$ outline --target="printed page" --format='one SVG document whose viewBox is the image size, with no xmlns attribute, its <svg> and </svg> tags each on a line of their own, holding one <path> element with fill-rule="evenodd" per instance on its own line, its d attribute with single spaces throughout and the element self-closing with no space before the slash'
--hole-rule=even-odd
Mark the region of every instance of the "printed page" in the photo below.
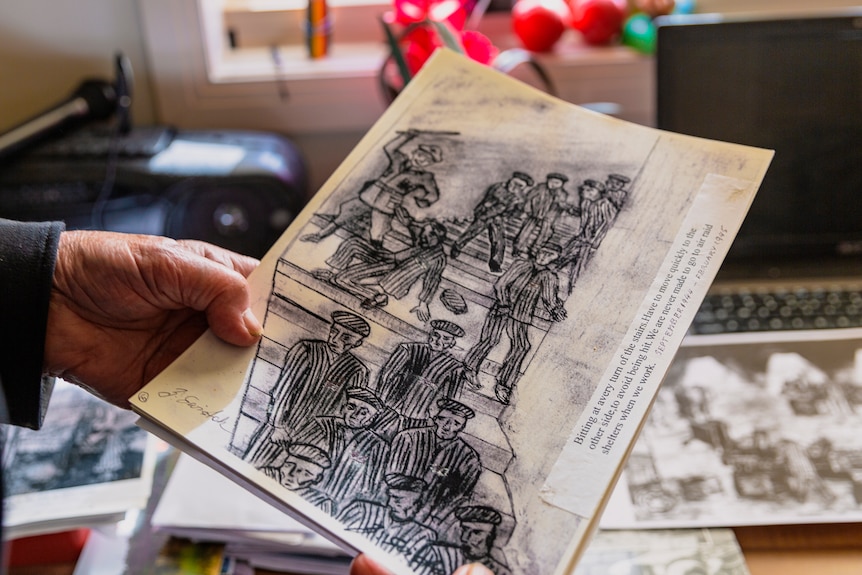
<svg viewBox="0 0 862 575">
<path fill-rule="evenodd" d="M 497 574 L 571 573 L 671 359 L 743 219 L 773 155 L 768 151 L 665 133 L 578 108 L 456 54 L 440 50 L 383 115 L 252 273 L 255 313 L 264 320 L 264 337 L 257 348 L 240 349 L 221 343 L 209 332 L 131 401 L 148 427 L 352 552 L 364 550 L 399 573 L 450 573 L 460 563 L 481 561 Z"/>
</svg>

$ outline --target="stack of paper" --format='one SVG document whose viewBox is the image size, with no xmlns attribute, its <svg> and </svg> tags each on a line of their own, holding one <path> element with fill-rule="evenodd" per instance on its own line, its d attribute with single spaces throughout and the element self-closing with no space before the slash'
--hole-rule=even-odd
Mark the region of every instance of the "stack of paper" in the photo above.
<svg viewBox="0 0 862 575">
<path fill-rule="evenodd" d="M 314 532 L 210 468 L 186 455 L 180 455 L 153 515 L 152 526 L 154 530 L 166 532 L 174 536 L 209 543 L 216 542 L 225 544 L 224 554 L 255 567 L 301 574 L 318 574 L 322 575 L 347 573 L 350 556 Z"/>
</svg>

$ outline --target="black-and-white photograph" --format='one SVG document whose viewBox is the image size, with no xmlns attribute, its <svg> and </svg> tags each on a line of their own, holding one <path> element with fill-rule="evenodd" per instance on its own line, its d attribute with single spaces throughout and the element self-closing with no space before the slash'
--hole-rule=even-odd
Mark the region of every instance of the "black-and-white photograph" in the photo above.
<svg viewBox="0 0 862 575">
<path fill-rule="evenodd" d="M 625 531 L 609 531 L 599 530 L 576 568 L 574 575 L 750 575 L 743 554 L 732 530 L 723 528 L 709 529 L 694 529 Z"/>
<path fill-rule="evenodd" d="M 137 417 L 134 412 L 111 405 L 79 387 L 57 379 L 43 427 L 37 431 L 20 427 L 2 426 L 6 437 L 3 456 L 4 481 L 8 498 L 6 523 L 12 533 L 27 533 L 33 530 L 51 529 L 50 524 L 102 516 L 114 519 L 145 503 L 152 477 L 154 450 L 151 436 L 135 424 Z"/>
<path fill-rule="evenodd" d="M 862 346 L 856 330 L 826 332 L 813 339 L 794 341 L 768 341 L 681 347 L 664 382 L 645 427 L 630 458 L 614 500 L 631 503 L 630 517 L 610 511 L 626 505 L 611 505 L 602 522 L 606 525 L 734 525 L 840 521 L 856 521 L 862 518 L 862 439 L 857 432 L 862 424 Z"/>
<path fill-rule="evenodd" d="M 141 477 L 148 434 L 135 425 L 136 415 L 132 412 L 115 407 L 73 385 L 62 382 L 57 385 L 51 400 L 51 409 L 42 429 L 38 432 L 20 427 L 6 427 L 8 440 L 4 448 L 4 467 L 7 494 L 11 496 Z"/>
</svg>

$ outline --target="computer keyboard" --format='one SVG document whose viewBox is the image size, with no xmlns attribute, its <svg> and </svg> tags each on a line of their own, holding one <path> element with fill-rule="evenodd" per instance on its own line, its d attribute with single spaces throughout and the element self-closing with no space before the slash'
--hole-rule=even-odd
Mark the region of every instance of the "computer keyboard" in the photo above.
<svg viewBox="0 0 862 575">
<path fill-rule="evenodd" d="M 698 335 L 727 333 L 862 327 L 862 285 L 856 286 L 827 287 L 814 289 L 783 289 L 756 291 L 732 291 L 710 293 L 701 305 L 689 330 L 689 334 Z"/>
</svg>

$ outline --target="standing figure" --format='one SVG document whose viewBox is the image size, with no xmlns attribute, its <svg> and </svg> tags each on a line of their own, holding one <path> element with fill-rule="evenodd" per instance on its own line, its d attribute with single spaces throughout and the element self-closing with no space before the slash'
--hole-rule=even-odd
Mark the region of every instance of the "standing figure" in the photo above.
<svg viewBox="0 0 862 575">
<path fill-rule="evenodd" d="M 422 477 L 428 485 L 427 496 L 422 516 L 430 518 L 426 522 L 432 527 L 443 523 L 458 506 L 469 499 L 478 480 L 482 468 L 479 454 L 460 437 L 468 420 L 476 416 L 470 407 L 451 399 L 443 398 L 437 401 L 438 413 L 432 418 L 433 426 L 402 430 L 393 438 L 388 466 L 389 472 Z"/>
<path fill-rule="evenodd" d="M 623 174 L 612 173 L 608 175 L 604 184 L 605 188 L 605 193 L 608 198 L 618 210 L 621 210 L 628 196 L 628 190 L 624 187 L 632 180 Z"/>
<path fill-rule="evenodd" d="M 524 206 L 525 219 L 517 236 L 514 243 L 514 251 L 516 256 L 523 256 L 527 255 L 550 240 L 553 234 L 555 224 L 561 213 L 568 209 L 568 192 L 563 186 L 569 180 L 565 175 L 558 173 L 549 173 L 546 177 L 546 181 L 533 187 L 528 194 Z"/>
<path fill-rule="evenodd" d="M 488 267 L 493 272 L 500 272 L 505 256 L 505 236 L 504 232 L 506 220 L 522 207 L 524 190 L 533 185 L 533 179 L 526 173 L 515 171 L 507 181 L 494 183 L 486 191 L 481 201 L 475 206 L 472 220 L 468 227 L 462 232 L 452 245 L 450 249 L 450 257 L 456 259 L 466 245 L 476 237 L 482 230 L 487 230 L 490 244 L 490 251 L 488 255 Z"/>
<path fill-rule="evenodd" d="M 604 185 L 600 182 L 587 179 L 579 188 L 580 197 L 581 227 L 578 235 L 582 241 L 590 244 L 594 251 L 606 235 L 618 212 L 617 208 L 607 195 Z"/>
<path fill-rule="evenodd" d="M 421 131 L 411 129 L 400 133 L 383 147 L 389 162 L 387 168 L 375 179 L 366 183 L 365 187 L 360 191 L 359 198 L 371 208 L 369 236 L 372 242 L 380 243 L 385 235 L 390 230 L 396 207 L 401 206 L 407 197 L 412 197 L 418 207 L 425 208 L 437 201 L 440 195 L 434 175 L 424 168 L 442 161 L 442 151 L 439 146 L 431 144 L 419 144 L 409 156 L 402 151 L 403 146 L 420 135 Z"/>
<path fill-rule="evenodd" d="M 598 248 L 616 217 L 618 209 L 614 204 L 605 194 L 605 186 L 600 182 L 588 178 L 579 187 L 580 201 L 581 223 L 578 234 L 569 240 L 562 250 L 562 256 L 557 266 L 562 269 L 568 266 L 568 292 L 571 293 L 574 284 L 586 264 Z"/>
<path fill-rule="evenodd" d="M 533 259 L 521 258 L 515 260 L 494 285 L 495 300 L 488 312 L 482 328 L 479 341 L 470 349 L 465 358 L 465 364 L 473 374 L 478 374 L 482 364 L 492 349 L 499 344 L 504 326 L 510 341 L 510 346 L 496 378 L 495 395 L 501 403 L 508 404 L 514 387 L 520 376 L 522 363 L 531 347 L 528 337 L 528 329 L 541 306 L 547 311 L 552 321 L 559 322 L 566 318 L 566 313 L 558 293 L 559 283 L 556 271 L 550 267 L 560 256 L 560 247 L 554 244 L 547 244 L 539 248 Z"/>
<path fill-rule="evenodd" d="M 319 489 L 329 496 L 337 507 L 345 502 L 357 499 L 375 500 L 381 496 L 380 489 L 389 452 L 389 445 L 382 437 L 370 429 L 383 406 L 377 396 L 366 388 L 351 388 L 346 391 L 347 399 L 339 415 L 320 416 L 305 430 L 300 434 L 300 441 L 318 446 L 329 454 L 334 465 Z"/>
<path fill-rule="evenodd" d="M 462 564 L 479 563 L 490 569 L 495 575 L 510 575 L 511 572 L 506 564 L 492 555 L 497 535 L 497 529 L 502 521 L 502 515 L 493 508 L 484 506 L 464 506 L 454 512 L 460 524 L 460 544 L 445 542 L 436 542 L 422 549 L 417 554 L 413 565 L 418 575 L 449 575 Z"/>
<path fill-rule="evenodd" d="M 434 175 L 424 169 L 442 161 L 442 150 L 438 145 L 421 143 L 408 155 L 401 149 L 410 141 L 423 134 L 455 135 L 448 132 L 427 132 L 411 129 L 399 133 L 382 148 L 388 160 L 387 168 L 374 179 L 366 181 L 357 196 L 349 198 L 340 204 L 335 214 L 328 216 L 329 222 L 318 231 L 300 236 L 301 241 L 317 243 L 342 228 L 379 246 L 390 229 L 395 208 L 402 205 L 407 197 L 413 197 L 415 204 L 421 208 L 428 207 L 439 199 L 439 190 Z"/>
<path fill-rule="evenodd" d="M 449 352 L 457 344 L 457 338 L 463 337 L 465 333 L 461 327 L 451 321 L 436 319 L 431 321 L 432 330 L 426 342 L 408 342 L 400 344 L 391 354 L 379 372 L 376 387 L 377 391 L 388 410 L 382 415 L 381 427 L 387 436 L 409 427 L 420 427 L 430 425 L 431 412 L 440 398 L 459 399 L 468 376 L 464 364 Z"/>
<path fill-rule="evenodd" d="M 332 313 L 329 334 L 326 340 L 301 340 L 290 348 L 270 402 L 267 422 L 260 426 L 243 458 L 257 466 L 265 465 L 292 438 L 292 434 L 306 426 L 318 415 L 336 413 L 345 400 L 345 389 L 368 386 L 369 370 L 351 351 L 361 345 L 370 332 L 370 326 L 364 319 L 350 312 L 338 310 Z"/>
</svg>

